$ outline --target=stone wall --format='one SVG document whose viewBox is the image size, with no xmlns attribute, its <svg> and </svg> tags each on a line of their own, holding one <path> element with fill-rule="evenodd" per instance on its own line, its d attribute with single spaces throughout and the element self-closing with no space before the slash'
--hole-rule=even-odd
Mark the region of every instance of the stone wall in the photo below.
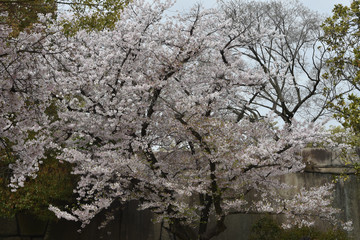
<svg viewBox="0 0 360 240">
<path fill-rule="evenodd" d="M 80 233 L 77 232 L 80 226 L 78 223 L 70 222 L 64 220 L 60 220 L 56 222 L 42 222 L 33 217 L 20 214 L 12 219 L 0 219 L 0 240 L 99 240 L 103 239 L 110 240 L 172 240 L 172 236 L 163 229 L 160 224 L 154 224 L 151 222 L 152 214 L 148 211 L 136 211 L 136 202 L 131 202 L 123 206 L 119 206 L 115 205 L 111 208 L 115 218 L 104 229 L 97 229 L 104 219 L 104 215 L 100 214 Z M 305 149 L 302 154 L 307 163 L 307 167 L 303 173 L 291 174 L 281 177 L 284 182 L 295 185 L 299 189 L 302 187 L 309 187 L 321 185 L 332 181 L 334 174 L 338 174 L 350 169 L 349 167 L 344 165 L 338 154 L 324 149 Z M 360 180 L 352 175 L 348 181 L 339 181 L 336 185 L 334 196 L 334 206 L 339 208 L 343 211 L 341 218 L 345 221 L 352 220 L 354 224 L 354 230 L 351 235 L 356 236 L 360 236 Z M 218 236 L 215 240 L 246 240 L 252 225 L 263 216 L 257 214 L 239 214 L 226 217 L 227 230 Z"/>
<path fill-rule="evenodd" d="M 105 215 L 101 214 L 98 216 L 80 232 L 77 231 L 80 229 L 80 224 L 75 222 L 63 220 L 63 219 L 52 222 L 39 220 L 32 216 L 20 214 L 10 219 L 0 219 L 0 240 L 103 240 L 150 240 L 155 239 L 154 235 L 154 231 L 157 227 L 151 222 L 152 214 L 148 211 L 137 211 L 135 201 L 122 206 L 113 205 L 108 213 L 112 213 L 115 219 L 109 222 L 105 228 L 98 228 L 105 219 Z"/>
<path fill-rule="evenodd" d="M 360 178 L 350 174 L 355 171 L 352 171 L 351 166 L 346 166 L 341 158 L 339 153 L 334 152 L 324 149 L 319 148 L 317 149 L 312 148 L 310 149 L 304 149 L 302 153 L 304 160 L 307 165 L 303 173 L 289 174 L 281 177 L 281 180 L 286 183 L 296 186 L 299 191 L 303 187 L 308 188 L 322 185 L 333 181 L 335 176 L 346 171 L 350 173 L 349 178 L 347 181 L 340 180 L 336 183 L 335 188 L 333 204 L 334 207 L 341 209 L 341 220 L 345 222 L 351 220 L 353 223 L 354 230 L 348 234 L 354 237 L 354 239 L 359 239 L 360 233 Z M 237 214 L 239 215 L 229 216 L 226 220 L 227 230 L 218 236 L 215 240 L 246 240 L 250 232 L 250 227 L 263 216 L 256 214 Z M 318 221 L 317 227 L 325 229 L 330 226 Z M 281 215 L 276 217 L 281 219 Z"/>
</svg>

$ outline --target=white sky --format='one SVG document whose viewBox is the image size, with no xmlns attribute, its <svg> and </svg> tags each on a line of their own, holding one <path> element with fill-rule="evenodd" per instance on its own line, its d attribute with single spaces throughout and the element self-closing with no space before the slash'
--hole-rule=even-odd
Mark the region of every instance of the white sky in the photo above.
<svg viewBox="0 0 360 240">
<path fill-rule="evenodd" d="M 319 12 L 323 14 L 327 14 L 330 15 L 334 5 L 337 4 L 349 5 L 351 1 L 352 0 L 298 0 L 306 6 L 311 9 Z M 175 6 L 170 10 L 185 10 L 192 7 L 195 3 L 200 2 L 196 0 L 177 0 Z M 201 0 L 202 4 L 206 7 L 215 7 L 217 2 L 217 0 Z"/>
</svg>

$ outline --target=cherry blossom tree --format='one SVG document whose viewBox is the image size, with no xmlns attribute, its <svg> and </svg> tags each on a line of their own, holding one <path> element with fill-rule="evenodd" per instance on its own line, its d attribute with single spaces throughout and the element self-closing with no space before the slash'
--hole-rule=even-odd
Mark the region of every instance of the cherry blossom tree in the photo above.
<svg viewBox="0 0 360 240">
<path fill-rule="evenodd" d="M 4 159 L 13 159 L 16 161 L 8 167 L 12 170 L 14 184 L 10 184 L 14 189 L 19 186 L 23 186 L 26 177 L 35 177 L 42 159 L 45 151 L 44 146 L 52 141 L 48 136 L 47 126 L 49 126 L 50 122 L 46 113 L 46 109 L 50 104 L 50 96 L 54 89 L 47 68 L 51 66 L 50 61 L 55 60 L 55 56 L 58 52 L 45 43 L 57 38 L 55 29 L 47 29 L 43 26 L 37 25 L 30 34 L 25 33 L 21 33 L 15 38 L 10 37 L 12 29 L 4 25 L 0 25 L 0 62 L 1 66 L 0 71 L 1 75 L 0 82 L 0 120 L 0 147 L 5 153 Z"/>
<path fill-rule="evenodd" d="M 166 221 L 168 228 L 180 239 L 210 239 L 225 230 L 225 217 L 232 213 L 266 212 L 286 215 L 292 224 L 312 225 L 314 216 L 337 223 L 335 216 L 338 211 L 330 206 L 332 185 L 318 186 L 295 195 L 285 194 L 291 187 L 279 181 L 279 176 L 300 171 L 305 167 L 299 152 L 309 142 L 313 143 L 319 140 L 326 144 L 326 137 L 319 126 L 294 121 L 278 127 L 271 112 L 261 119 L 253 119 L 248 104 L 267 88 L 269 81 L 263 70 L 244 61 L 244 54 L 233 49 L 233 44 L 242 45 L 264 41 L 277 33 L 268 28 L 258 28 L 252 35 L 243 34 L 232 20 L 221 10 L 203 10 L 197 5 L 187 14 L 169 16 L 164 12 L 173 4 L 169 2 L 134 0 L 122 13 L 122 17 L 113 30 L 91 32 L 79 31 L 74 37 L 65 37 L 58 26 L 38 25 L 39 31 L 20 35 L 15 39 L 7 39 L 0 52 L 1 74 L 0 146 L 16 157 L 16 162 L 10 166 L 12 170 L 11 187 L 15 190 L 23 185 L 27 177 L 35 177 L 44 152 L 48 149 L 58 150 L 59 160 L 73 163 L 73 174 L 79 175 L 76 191 L 78 204 L 74 207 L 49 206 L 57 216 L 87 224 L 95 215 L 115 201 L 125 202 L 138 199 L 141 209 L 149 209 L 156 214 L 158 221 Z M 209 225 L 211 215 L 215 217 L 215 224 Z M 48 113 L 53 107 L 55 114 Z"/>
</svg>

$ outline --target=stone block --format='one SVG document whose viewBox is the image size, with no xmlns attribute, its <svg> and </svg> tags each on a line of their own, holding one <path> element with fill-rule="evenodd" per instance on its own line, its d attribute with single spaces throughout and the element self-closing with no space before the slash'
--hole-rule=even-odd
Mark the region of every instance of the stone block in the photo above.
<svg viewBox="0 0 360 240">
<path fill-rule="evenodd" d="M 307 148 L 302 151 L 302 155 L 304 160 L 307 165 L 319 167 L 331 166 L 332 164 L 333 152 L 326 149 L 318 148 Z"/>
<path fill-rule="evenodd" d="M 80 234 L 76 231 L 80 229 L 80 225 L 78 222 L 68 221 L 67 221 L 63 219 L 59 219 L 59 220 L 52 222 L 50 222 L 43 240 L 53 240 L 74 239 L 80 239 Z M 89 240 L 93 239 L 89 238 Z"/>
<path fill-rule="evenodd" d="M 19 231 L 20 235 L 25 236 L 43 236 L 45 233 L 47 226 L 47 222 L 42 221 L 33 216 L 29 215 L 18 214 L 17 218 L 19 227 Z"/>
<path fill-rule="evenodd" d="M 137 210 L 138 206 L 138 202 L 133 201 L 128 203 L 127 203 L 125 208 L 123 209 L 121 218 L 120 239 L 136 239 L 149 240 L 154 239 L 154 225 L 151 220 L 153 216 L 149 210 L 139 211 Z"/>
<path fill-rule="evenodd" d="M 345 162 L 343 157 L 341 151 L 333 151 L 332 156 L 333 154 L 332 159 L 332 163 L 331 161 L 332 166 L 345 166 Z"/>
<path fill-rule="evenodd" d="M 22 238 L 20 237 L 0 237 L 0 240 L 22 240 Z"/>
<path fill-rule="evenodd" d="M 336 167 L 324 167 L 316 168 L 318 167 L 313 168 L 313 172 L 319 173 L 334 174 L 338 175 L 341 174 L 345 173 L 350 174 L 354 174 L 356 172 L 355 170 L 351 168 L 338 167 L 334 166 Z"/>
</svg>

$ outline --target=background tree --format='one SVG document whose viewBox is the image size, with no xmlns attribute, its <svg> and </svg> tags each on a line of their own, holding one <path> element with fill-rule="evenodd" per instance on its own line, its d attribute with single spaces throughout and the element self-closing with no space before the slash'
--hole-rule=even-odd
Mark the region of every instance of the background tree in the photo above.
<svg viewBox="0 0 360 240">
<path fill-rule="evenodd" d="M 64 18 L 63 20 L 64 28 L 65 32 L 69 34 L 73 34 L 77 31 L 84 29 L 88 31 L 108 29 L 114 28 L 115 24 L 119 20 L 121 16 L 121 12 L 126 5 L 128 5 L 131 0 L 66 0 L 62 1 L 58 1 L 58 4 L 67 5 L 72 15 L 72 19 Z"/>
<path fill-rule="evenodd" d="M 32 24 L 38 22 L 38 14 L 45 14 L 50 13 L 55 15 L 57 10 L 57 3 L 53 0 L 2 0 L 0 3 L 0 12 L 2 15 L 0 18 L 2 24 L 5 24 L 11 27 L 12 31 L 12 36 L 16 36 L 22 31 L 26 28 L 31 27 Z"/>
<path fill-rule="evenodd" d="M 292 119 L 306 119 L 310 121 L 315 121 L 328 113 L 326 109 L 327 102 L 332 101 L 339 82 L 335 81 L 326 81 L 321 77 L 324 72 L 325 60 L 328 54 L 325 46 L 319 39 L 322 34 L 321 25 L 323 18 L 318 14 L 305 7 L 298 1 L 289 1 L 285 2 L 277 1 L 264 2 L 236 0 L 232 1 L 223 1 L 222 8 L 233 21 L 236 32 L 229 36 L 229 44 L 228 49 L 241 53 L 250 62 L 252 67 L 264 73 L 268 83 L 261 88 L 256 87 L 250 90 L 250 94 L 257 93 L 251 101 L 243 103 L 253 114 L 258 119 L 264 112 L 273 111 L 286 123 L 291 123 Z M 236 42 L 234 38 L 239 35 L 250 37 L 248 42 Z M 259 29 L 267 29 L 267 32 L 260 32 Z M 237 107 L 233 107 L 235 111 L 240 112 Z"/>
<path fill-rule="evenodd" d="M 6 24 L 11 27 L 13 31 L 12 35 L 15 36 L 21 31 L 32 26 L 32 24 L 38 22 L 38 14 L 52 14 L 53 20 L 57 18 L 58 15 L 62 16 L 64 14 L 72 16 L 71 19 L 62 17 L 62 23 L 64 26 L 64 31 L 68 34 L 73 34 L 79 30 L 84 29 L 88 31 L 101 30 L 108 28 L 113 28 L 115 23 L 120 19 L 121 11 L 130 1 L 128 0 L 66 0 L 62 1 L 48 0 L 2 0 L 0 3 L 0 12 L 2 15 L 0 18 L 2 24 Z"/>
<path fill-rule="evenodd" d="M 360 115 L 359 113 L 360 99 L 358 95 L 360 88 L 360 46 L 359 42 L 360 38 L 360 1 L 352 1 L 350 7 L 344 6 L 340 4 L 335 6 L 333 10 L 333 16 L 326 19 L 323 25 L 325 35 L 324 35 L 323 39 L 329 47 L 329 50 L 335 55 L 326 62 L 330 67 L 328 72 L 325 76 L 325 78 L 332 79 L 341 79 L 349 85 L 351 86 L 353 91 L 350 94 L 346 95 L 339 94 L 336 102 L 330 103 L 330 106 L 336 111 L 335 115 L 345 128 L 350 128 L 359 134 L 360 130 Z"/>
<path fill-rule="evenodd" d="M 342 85 L 347 85 L 351 91 L 347 94 L 338 94 L 336 100 L 329 103 L 329 107 L 334 111 L 334 115 L 344 128 L 344 130 L 348 135 L 340 140 L 348 143 L 357 149 L 352 155 L 348 154 L 345 156 L 351 160 L 348 162 L 353 164 L 357 174 L 360 174 L 360 167 L 358 163 L 359 150 L 360 118 L 360 99 L 359 95 L 360 87 L 360 46 L 359 42 L 360 38 L 360 1 L 354 0 L 349 6 L 344 6 L 340 4 L 335 6 L 333 10 L 333 16 L 326 19 L 322 26 L 325 34 L 322 40 L 327 44 L 329 49 L 332 53 L 332 57 L 327 60 L 329 68 L 323 77 L 331 81 L 342 81 Z"/>
</svg>

